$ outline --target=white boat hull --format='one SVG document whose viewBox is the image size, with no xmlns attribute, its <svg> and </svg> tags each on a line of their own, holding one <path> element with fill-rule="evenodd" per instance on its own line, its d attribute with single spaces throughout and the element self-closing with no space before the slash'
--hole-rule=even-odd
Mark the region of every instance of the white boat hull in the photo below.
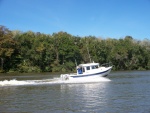
<svg viewBox="0 0 150 113">
<path fill-rule="evenodd" d="M 61 76 L 61 80 L 66 80 L 81 79 L 86 79 L 87 77 L 87 79 L 91 78 L 92 80 L 92 78 L 101 77 L 106 77 L 110 72 L 112 68 L 112 66 L 110 67 L 102 67 L 93 71 L 88 72 L 81 74 L 74 74 L 76 73 L 72 74 L 61 74 L 60 78 Z"/>
</svg>

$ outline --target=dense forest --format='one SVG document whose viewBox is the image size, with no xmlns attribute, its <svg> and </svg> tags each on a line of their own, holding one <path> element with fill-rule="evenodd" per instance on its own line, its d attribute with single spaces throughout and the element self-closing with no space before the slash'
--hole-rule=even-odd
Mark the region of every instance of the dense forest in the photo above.
<svg viewBox="0 0 150 113">
<path fill-rule="evenodd" d="M 132 36 L 127 36 L 120 39 L 116 39 L 110 38 L 104 39 L 93 36 L 79 37 L 81 36 L 73 36 L 67 32 L 63 32 L 53 33 L 52 35 L 48 34 L 44 34 L 39 32 L 34 32 L 30 31 L 26 32 L 16 31 L 12 31 L 7 28 L 3 26 L 0 26 L 0 72 L 62 72 L 75 71 L 76 64 L 83 63 L 91 62 L 90 59 L 101 64 L 108 62 L 110 62 L 114 65 L 113 70 L 150 70 L 150 40 L 146 39 L 142 40 L 143 41 L 133 39 Z M 88 53 L 90 53 L 90 58 L 88 54 Z"/>
</svg>

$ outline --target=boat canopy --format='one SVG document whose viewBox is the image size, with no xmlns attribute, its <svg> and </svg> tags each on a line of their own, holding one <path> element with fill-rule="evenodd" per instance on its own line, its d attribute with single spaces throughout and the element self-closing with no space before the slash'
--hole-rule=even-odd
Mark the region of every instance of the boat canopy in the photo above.
<svg viewBox="0 0 150 113">
<path fill-rule="evenodd" d="M 80 64 L 79 67 L 83 67 L 92 66 L 98 66 L 99 68 L 99 63 L 89 63 L 85 64 Z"/>
</svg>

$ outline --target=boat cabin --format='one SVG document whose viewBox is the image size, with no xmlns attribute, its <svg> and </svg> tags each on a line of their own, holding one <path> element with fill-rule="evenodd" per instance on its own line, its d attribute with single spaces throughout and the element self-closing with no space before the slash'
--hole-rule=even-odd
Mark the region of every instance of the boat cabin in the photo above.
<svg viewBox="0 0 150 113">
<path fill-rule="evenodd" d="M 86 64 L 81 64 L 78 66 L 77 67 L 77 74 L 81 74 L 86 73 L 93 71 L 94 71 L 94 70 L 99 68 L 99 63 L 90 63 Z"/>
</svg>

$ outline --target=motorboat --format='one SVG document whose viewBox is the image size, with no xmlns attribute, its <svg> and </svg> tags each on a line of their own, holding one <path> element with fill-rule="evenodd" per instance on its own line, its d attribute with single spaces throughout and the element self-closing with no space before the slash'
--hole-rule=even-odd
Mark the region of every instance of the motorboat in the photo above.
<svg viewBox="0 0 150 113">
<path fill-rule="evenodd" d="M 77 71 L 76 73 L 65 74 L 61 74 L 60 76 L 61 80 L 65 80 L 80 79 L 84 79 L 89 78 L 87 79 L 91 78 L 102 77 L 106 77 L 110 72 L 112 68 L 113 67 L 111 63 L 107 63 L 100 65 L 98 64 L 100 63 L 96 63 L 95 62 L 91 63 L 81 64 L 76 67 Z"/>
</svg>

